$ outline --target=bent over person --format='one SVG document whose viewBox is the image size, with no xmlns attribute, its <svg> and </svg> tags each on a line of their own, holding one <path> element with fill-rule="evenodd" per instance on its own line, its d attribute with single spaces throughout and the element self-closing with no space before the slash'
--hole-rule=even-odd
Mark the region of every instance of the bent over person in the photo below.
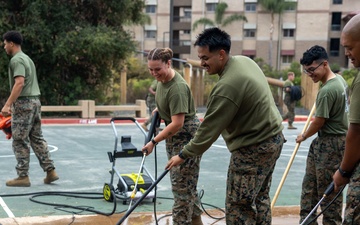
<svg viewBox="0 0 360 225">
<path fill-rule="evenodd" d="M 50 154 L 48 148 L 47 143 L 43 137 L 41 126 L 41 104 L 39 99 L 40 93 L 35 66 L 31 58 L 22 51 L 21 47 L 23 39 L 21 34 L 16 31 L 9 31 L 3 35 L 5 52 L 12 57 L 9 64 L 9 76 L 11 93 L 1 111 L 3 116 L 12 116 L 11 126 L 13 139 L 12 146 L 17 162 L 16 169 L 18 177 L 12 180 L 7 180 L 6 186 L 28 187 L 31 185 L 29 177 L 30 146 L 31 146 L 42 168 L 47 174 L 44 180 L 45 185 L 59 179 L 55 171 L 54 161 L 50 159 Z"/>
<path fill-rule="evenodd" d="M 304 73 L 308 75 L 315 83 L 321 82 L 321 86 L 316 98 L 316 106 L 315 119 L 304 133 L 298 135 L 296 142 L 300 143 L 313 135 L 317 133 L 317 137 L 311 143 L 308 154 L 306 164 L 306 169 L 302 184 L 302 188 L 300 204 L 300 224 L 308 216 L 317 203 L 322 197 L 326 189 L 332 181 L 332 176 L 339 166 L 345 149 L 345 139 L 348 126 L 348 121 L 347 114 L 348 110 L 347 101 L 347 85 L 345 80 L 339 75 L 334 74 L 331 70 L 329 65 L 327 52 L 322 46 L 315 45 L 303 53 L 303 58 L 299 61 L 304 68 Z M 323 211 L 323 224 L 334 225 L 340 225 L 342 221 L 342 205 L 343 199 L 341 195 L 335 200 L 327 210 L 324 210 L 331 200 L 335 197 L 336 193 L 332 193 L 327 198 L 322 201 L 320 206 Z M 308 222 L 316 217 L 316 213 L 314 213 L 308 218 Z M 309 223 L 315 225 L 317 222 Z"/>
<path fill-rule="evenodd" d="M 225 32 L 217 28 L 210 28 L 203 31 L 197 38 L 195 45 L 202 65 L 210 75 L 218 74 L 219 80 L 211 92 L 207 106 L 207 110 L 204 119 L 192 140 L 185 146 L 179 154 L 172 157 L 167 164 L 166 169 L 176 170 L 177 166 L 196 156 L 202 155 L 218 138 L 221 133 L 231 154 L 230 163 L 228 168 L 226 202 L 226 225 L 252 224 L 267 225 L 272 223 L 269 192 L 272 176 L 276 162 L 280 155 L 284 141 L 282 119 L 276 106 L 266 79 L 258 65 L 250 58 L 243 56 L 230 56 L 231 37 Z"/>
<path fill-rule="evenodd" d="M 166 127 L 149 142 L 143 147 L 142 151 L 146 151 L 149 155 L 153 150 L 154 146 L 161 141 L 166 140 L 166 151 L 169 159 L 175 155 L 179 154 L 180 151 L 193 137 L 200 123 L 196 115 L 194 101 L 189 87 L 181 75 L 172 68 L 172 61 L 173 53 L 170 48 L 156 48 L 148 53 L 148 68 L 150 72 L 159 82 L 157 86 L 155 99 L 157 108 L 156 109 L 159 113 L 160 117 L 164 120 Z M 173 225 L 202 225 L 201 214 L 200 201 L 197 194 L 197 186 L 200 167 L 201 154 L 196 157 L 190 158 L 182 165 L 170 171 L 170 176 L 174 201 L 172 212 Z"/>
</svg>

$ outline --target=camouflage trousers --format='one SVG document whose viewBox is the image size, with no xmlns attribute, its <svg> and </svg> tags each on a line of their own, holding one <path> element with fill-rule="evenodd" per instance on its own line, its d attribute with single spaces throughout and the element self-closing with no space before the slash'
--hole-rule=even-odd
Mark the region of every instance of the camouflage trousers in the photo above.
<svg viewBox="0 0 360 225">
<path fill-rule="evenodd" d="M 185 162 L 178 166 L 174 167 L 170 170 L 170 176 L 172 187 L 172 192 L 174 196 L 174 202 L 172 211 L 173 223 L 175 225 L 190 225 L 193 217 L 201 215 L 202 211 L 200 207 L 200 201 L 197 192 L 197 187 L 200 165 L 201 156 L 185 159 Z M 170 138 L 166 139 L 166 147 L 167 155 L 169 159 L 173 156 L 177 155 L 187 143 L 191 140 L 200 124 L 198 117 L 193 120 L 185 122 L 183 127 L 180 131 Z"/>
<path fill-rule="evenodd" d="M 349 183 L 346 198 L 346 202 L 345 217 L 343 223 L 343 225 L 356 225 L 360 224 L 360 163 L 358 163 L 354 171 Z"/>
<path fill-rule="evenodd" d="M 282 116 L 282 118 L 283 120 L 288 119 L 288 123 L 291 124 L 294 122 L 295 114 L 295 103 L 296 103 L 295 101 L 291 101 L 290 96 L 285 96 L 284 102 L 287 107 L 288 111 L 285 115 Z"/>
<path fill-rule="evenodd" d="M 306 166 L 306 170 L 302 184 L 302 189 L 300 205 L 300 223 L 306 218 L 323 196 L 326 189 L 333 180 L 332 177 L 338 168 L 343 156 L 345 148 L 345 135 L 324 135 L 326 136 L 317 137 L 313 140 L 310 146 L 307 158 Z M 341 224 L 342 220 L 341 216 L 342 212 L 342 206 L 343 198 L 341 194 L 337 199 L 323 214 L 323 225 L 337 225 Z M 322 210 L 329 204 L 331 200 L 335 197 L 336 193 L 333 192 L 323 200 L 320 206 Z M 316 212 L 306 221 L 309 221 L 316 217 Z M 318 224 L 315 220 L 311 225 L 316 225 Z"/>
<path fill-rule="evenodd" d="M 282 133 L 280 133 L 262 142 L 255 145 L 244 147 L 232 152 L 228 172 L 227 183 L 226 206 L 226 225 L 270 225 L 272 220 L 271 213 L 269 191 L 273 173 L 276 162 L 280 155 L 284 141 L 284 137 Z"/>
<path fill-rule="evenodd" d="M 39 161 L 40 165 L 44 171 L 47 171 L 54 168 L 53 162 L 50 158 L 50 152 L 49 154 L 47 143 L 43 137 L 41 126 L 41 104 L 39 99 L 26 98 L 22 99 L 18 99 L 12 106 L 12 137 L 13 139 L 12 146 L 17 162 L 16 168 L 18 176 L 28 176 L 30 157 L 30 145 Z"/>
</svg>

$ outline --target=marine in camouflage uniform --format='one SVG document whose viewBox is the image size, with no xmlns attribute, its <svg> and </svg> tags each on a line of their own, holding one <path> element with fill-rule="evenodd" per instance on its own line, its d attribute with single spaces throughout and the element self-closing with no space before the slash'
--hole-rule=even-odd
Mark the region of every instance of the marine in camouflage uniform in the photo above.
<svg viewBox="0 0 360 225">
<path fill-rule="evenodd" d="M 333 179 L 335 186 L 335 192 L 348 183 L 348 189 L 346 197 L 346 202 L 345 215 L 343 225 L 356 225 L 360 224 L 360 153 L 359 149 L 360 143 L 360 74 L 358 73 L 355 77 L 351 86 L 350 110 L 349 113 L 349 129 L 346 138 L 346 148 L 339 168 L 334 175 Z M 360 68 L 360 15 L 358 14 L 351 18 L 345 25 L 341 34 L 341 45 L 344 46 L 345 54 L 349 59 L 355 68 Z"/>
<path fill-rule="evenodd" d="M 288 110 L 286 114 L 282 116 L 283 120 L 288 119 L 288 129 L 295 129 L 297 128 L 293 126 L 294 118 L 295 120 L 295 107 L 296 101 L 292 100 L 291 98 L 290 89 L 291 91 L 290 87 L 294 85 L 292 81 L 294 80 L 295 74 L 292 72 L 288 72 L 288 78 L 284 83 L 284 102 L 287 107 L 287 111 Z"/>
<path fill-rule="evenodd" d="M 257 64 L 249 58 L 244 56 L 229 56 L 231 42 L 230 37 L 227 33 L 217 28 L 210 28 L 203 31 L 198 37 L 195 44 L 202 65 L 210 75 L 217 74 L 219 79 L 210 94 L 206 113 L 202 122 L 193 139 L 184 147 L 180 153 L 169 160 L 166 168 L 174 169 L 190 158 L 201 155 L 222 135 L 228 149 L 231 155 L 227 178 L 226 209 L 226 225 L 271 224 L 271 212 L 269 192 L 274 168 L 284 143 L 282 119 L 273 99 L 269 86 L 263 73 Z M 213 163 L 223 163 L 221 160 Z"/>
<path fill-rule="evenodd" d="M 35 66 L 30 57 L 21 51 L 22 37 L 20 33 L 16 31 L 9 31 L 3 35 L 6 53 L 12 56 L 9 65 L 9 77 L 11 93 L 4 106 L 0 112 L 5 116 L 12 115 L 12 135 L 13 141 L 12 146 L 17 162 L 16 168 L 18 177 L 6 182 L 6 186 L 16 186 L 27 187 L 31 185 L 29 177 L 30 146 L 31 146 L 42 168 L 47 174 L 44 180 L 44 184 L 49 184 L 54 181 L 59 179 L 55 171 L 55 167 L 50 157 L 47 144 L 42 135 L 41 122 L 41 104 L 39 99 L 40 93 Z"/>
<path fill-rule="evenodd" d="M 156 103 L 159 114 L 161 118 L 165 123 L 165 128 L 148 143 L 144 146 L 142 150 L 150 154 L 157 143 L 166 139 L 166 151 L 169 159 L 173 156 L 179 154 L 180 150 L 192 139 L 198 127 L 200 122 L 196 115 L 194 101 L 189 87 L 180 74 L 171 68 L 172 50 L 168 48 L 162 49 L 153 49 L 148 55 L 148 66 L 151 73 L 159 82 L 156 91 Z M 190 158 L 181 166 L 174 168 L 170 171 L 170 176 L 172 192 L 174 197 L 174 202 L 172 210 L 173 225 L 202 225 L 201 217 L 202 211 L 200 207 L 200 201 L 197 192 L 197 184 L 199 175 L 201 155 Z"/>
<path fill-rule="evenodd" d="M 305 68 L 304 72 L 312 78 L 315 83 L 321 81 L 321 85 L 316 100 L 316 111 L 314 120 L 303 134 L 299 134 L 296 140 L 299 143 L 318 132 L 318 136 L 311 143 L 306 162 L 306 169 L 302 184 L 302 188 L 300 206 L 300 223 L 302 223 L 323 196 L 325 191 L 332 181 L 332 176 L 339 166 L 345 149 L 345 139 L 348 126 L 348 121 L 347 114 L 348 110 L 347 99 L 347 85 L 344 79 L 339 75 L 334 74 L 331 70 L 328 61 L 328 55 L 323 47 L 315 45 L 305 52 L 300 62 Z M 320 206 L 323 212 L 323 224 L 330 225 L 340 225 L 342 222 L 342 205 L 343 199 L 341 195 L 334 201 L 328 209 L 324 211 L 325 208 L 337 194 L 334 192 L 329 195 L 321 202 Z M 317 213 L 315 211 L 308 219 L 305 224 L 307 224 L 316 217 Z M 310 225 L 318 225 L 316 219 Z"/>
</svg>

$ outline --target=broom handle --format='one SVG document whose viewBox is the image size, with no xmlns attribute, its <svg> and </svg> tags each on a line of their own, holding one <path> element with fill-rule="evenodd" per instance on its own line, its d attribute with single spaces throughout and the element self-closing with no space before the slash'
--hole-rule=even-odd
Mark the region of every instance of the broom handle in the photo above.
<svg viewBox="0 0 360 225">
<path fill-rule="evenodd" d="M 288 163 L 287 167 L 285 171 L 278 187 L 275 194 L 273 199 L 271 203 L 271 209 L 273 209 L 273 208 L 281 190 L 286 178 L 291 167 L 298 150 L 300 143 L 296 143 L 296 145 L 292 155 Z M 307 129 L 309 125 L 316 108 L 315 102 L 314 104 L 307 119 L 306 123 L 302 131 L 303 134 Z"/>
</svg>

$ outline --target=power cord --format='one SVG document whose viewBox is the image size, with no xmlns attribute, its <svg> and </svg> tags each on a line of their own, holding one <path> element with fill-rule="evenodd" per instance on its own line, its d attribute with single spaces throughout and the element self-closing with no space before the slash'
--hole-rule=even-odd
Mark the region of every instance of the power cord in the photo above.
<svg viewBox="0 0 360 225">
<path fill-rule="evenodd" d="M 102 193 L 90 192 L 31 192 L 33 193 L 13 194 L 1 195 L 1 197 L 6 197 L 31 196 L 29 200 L 36 203 L 45 205 L 54 206 L 55 209 L 58 210 L 70 213 L 73 215 L 72 220 L 69 225 L 73 223 L 75 221 L 75 217 L 74 214 L 79 214 L 86 211 L 91 212 L 102 215 L 109 216 L 114 214 L 116 210 L 117 204 L 115 199 L 113 202 L 114 203 L 113 210 L 109 213 L 108 213 L 96 210 L 91 206 L 75 206 L 64 204 L 51 203 L 43 201 L 37 200 L 34 198 L 45 196 L 61 196 L 78 198 L 91 199 L 103 199 L 103 195 Z M 65 210 L 65 208 L 70 208 L 80 210 L 79 212 L 69 211 L 70 210 Z M 95 197 L 83 196 L 86 195 L 100 195 L 102 196 Z M 115 194 L 112 190 L 112 195 L 115 196 Z M 125 209 L 124 211 L 118 213 L 122 213 L 126 211 Z"/>
</svg>

